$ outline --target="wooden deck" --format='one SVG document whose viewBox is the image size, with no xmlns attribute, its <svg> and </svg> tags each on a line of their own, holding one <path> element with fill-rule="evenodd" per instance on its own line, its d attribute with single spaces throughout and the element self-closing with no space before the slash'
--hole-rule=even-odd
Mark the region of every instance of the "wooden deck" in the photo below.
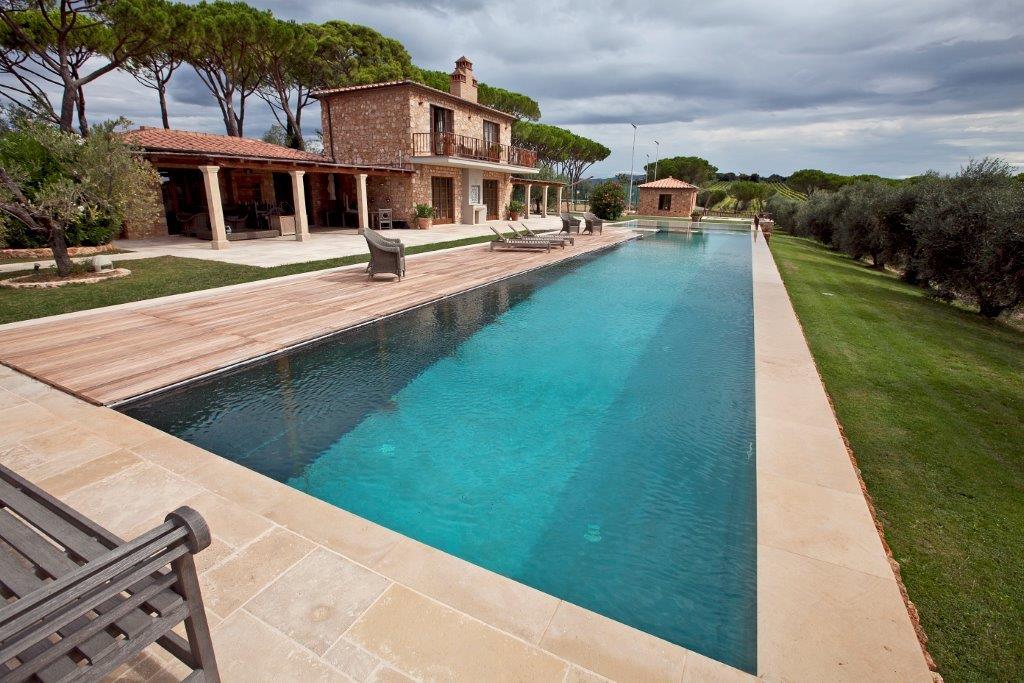
<svg viewBox="0 0 1024 683">
<path fill-rule="evenodd" d="M 98 311 L 93 314 L 40 322 L 0 331 L 0 362 L 96 404 L 110 404 L 155 390 L 521 272 L 630 239 L 635 234 L 626 230 L 608 230 L 603 234 L 578 236 L 574 247 L 554 248 L 548 253 L 489 251 L 487 245 L 421 256 L 407 260 L 408 276 L 399 282 L 382 278 L 368 282 L 362 267 L 257 283 L 240 290 L 211 290 L 200 295 L 153 302 L 147 305 Z"/>
</svg>

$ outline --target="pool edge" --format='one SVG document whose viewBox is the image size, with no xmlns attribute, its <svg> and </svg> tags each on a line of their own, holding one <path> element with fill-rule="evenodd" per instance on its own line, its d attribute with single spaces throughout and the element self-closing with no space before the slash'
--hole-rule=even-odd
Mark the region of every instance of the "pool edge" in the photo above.
<svg viewBox="0 0 1024 683">
<path fill-rule="evenodd" d="M 758 676 L 768 679 L 933 680 L 931 672 L 857 472 L 796 315 L 763 234 L 754 231 L 751 242 L 754 304 L 757 524 Z"/>
</svg>

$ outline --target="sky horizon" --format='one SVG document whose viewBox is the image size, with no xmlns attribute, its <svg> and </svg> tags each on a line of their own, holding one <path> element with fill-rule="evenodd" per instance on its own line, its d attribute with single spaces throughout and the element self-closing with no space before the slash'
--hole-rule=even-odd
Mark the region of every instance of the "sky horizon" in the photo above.
<svg viewBox="0 0 1024 683">
<path fill-rule="evenodd" d="M 401 41 L 419 67 L 450 71 L 459 55 L 470 57 L 479 81 L 532 96 L 541 104 L 542 122 L 562 126 L 607 145 L 613 154 L 586 172 L 600 178 L 630 171 L 633 122 L 638 124 L 634 169 L 638 174 L 648 159 L 695 155 L 708 159 L 722 171 L 786 175 L 805 167 L 847 174 L 871 173 L 898 178 L 930 170 L 953 172 L 973 157 L 1000 156 L 1024 172 L 1024 13 L 1010 1 L 989 0 L 973 5 L 946 0 L 891 2 L 828 3 L 786 0 L 769 6 L 747 0 L 726 0 L 694 8 L 642 1 L 627 4 L 599 1 L 556 7 L 529 0 L 514 6 L 489 0 L 391 0 L 312 2 L 253 1 L 283 19 L 320 22 L 335 18 L 366 25 Z M 161 125 L 156 94 L 120 72 L 104 76 L 86 90 L 90 121 L 126 116 L 136 125 Z M 170 84 L 169 101 L 171 127 L 221 133 L 225 132 L 218 106 L 189 67 L 181 67 Z M 265 104 L 253 96 L 246 108 L 245 135 L 260 138 L 274 121 Z M 319 128 L 319 110 L 314 105 L 305 111 L 303 125 L 307 137 Z M 527 23 L 529 30 L 507 30 Z"/>
</svg>

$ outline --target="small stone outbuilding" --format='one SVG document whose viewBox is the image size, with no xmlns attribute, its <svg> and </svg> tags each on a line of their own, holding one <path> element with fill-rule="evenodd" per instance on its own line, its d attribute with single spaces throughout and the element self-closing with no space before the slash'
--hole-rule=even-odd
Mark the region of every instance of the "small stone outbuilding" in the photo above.
<svg viewBox="0 0 1024 683">
<path fill-rule="evenodd" d="M 696 205 L 696 199 L 699 188 L 689 183 L 670 177 L 639 185 L 638 215 L 685 217 L 689 218 Z"/>
</svg>

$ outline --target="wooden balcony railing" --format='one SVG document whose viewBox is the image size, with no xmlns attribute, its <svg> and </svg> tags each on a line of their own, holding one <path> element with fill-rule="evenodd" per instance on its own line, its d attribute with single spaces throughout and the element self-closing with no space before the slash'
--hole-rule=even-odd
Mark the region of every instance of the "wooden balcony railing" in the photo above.
<svg viewBox="0 0 1024 683">
<path fill-rule="evenodd" d="M 537 162 L 537 154 L 530 150 L 480 139 L 452 133 L 413 133 L 413 156 L 448 156 L 528 167 L 534 167 Z"/>
</svg>

